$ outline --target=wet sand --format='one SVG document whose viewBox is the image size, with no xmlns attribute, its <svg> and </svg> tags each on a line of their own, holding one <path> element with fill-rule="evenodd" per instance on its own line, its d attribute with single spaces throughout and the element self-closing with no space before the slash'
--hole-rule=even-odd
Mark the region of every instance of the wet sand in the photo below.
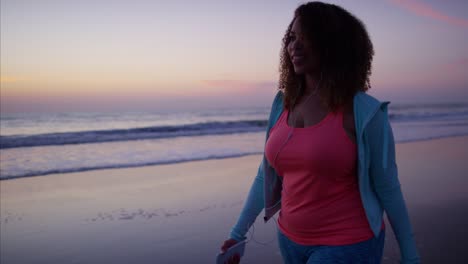
<svg viewBox="0 0 468 264">
<path fill-rule="evenodd" d="M 0 263 L 209 263 L 213 263 L 222 241 L 226 238 L 240 211 L 261 160 L 260 154 L 245 157 L 133 168 L 100 170 L 0 181 Z M 397 161 L 401 185 L 409 211 L 423 263 L 468 263 L 468 256 L 466 239 L 468 232 L 464 225 L 468 222 L 468 136 L 409 143 L 397 144 Z M 260 216 L 255 225 L 255 237 L 247 245 L 245 255 L 241 263 L 282 263 L 276 240 L 276 228 L 273 220 L 264 225 Z M 399 251 L 390 225 L 386 219 L 387 233 L 383 263 L 398 263 Z"/>
</svg>

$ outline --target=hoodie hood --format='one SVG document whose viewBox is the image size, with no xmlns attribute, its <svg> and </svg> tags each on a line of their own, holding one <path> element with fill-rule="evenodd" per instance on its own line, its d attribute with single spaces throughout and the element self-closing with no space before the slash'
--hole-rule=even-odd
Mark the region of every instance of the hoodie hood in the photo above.
<svg viewBox="0 0 468 264">
<path fill-rule="evenodd" d="M 388 107 L 389 101 L 380 102 L 380 101 L 364 92 L 359 92 L 354 96 L 353 108 L 354 106 L 355 125 L 356 133 L 359 138 L 362 139 L 365 129 L 368 124 L 378 111 L 383 111 L 384 122 L 383 133 L 382 166 L 385 170 L 388 166 L 388 141 L 389 143 L 388 135 L 389 125 L 388 114 Z"/>
</svg>

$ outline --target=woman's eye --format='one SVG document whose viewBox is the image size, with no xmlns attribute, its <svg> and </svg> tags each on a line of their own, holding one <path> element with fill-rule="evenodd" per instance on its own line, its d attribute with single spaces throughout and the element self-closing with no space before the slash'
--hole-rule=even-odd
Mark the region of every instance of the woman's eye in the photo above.
<svg viewBox="0 0 468 264">
<path fill-rule="evenodd" d="M 290 35 L 289 38 L 290 41 L 295 40 L 296 37 L 294 35 Z"/>
</svg>

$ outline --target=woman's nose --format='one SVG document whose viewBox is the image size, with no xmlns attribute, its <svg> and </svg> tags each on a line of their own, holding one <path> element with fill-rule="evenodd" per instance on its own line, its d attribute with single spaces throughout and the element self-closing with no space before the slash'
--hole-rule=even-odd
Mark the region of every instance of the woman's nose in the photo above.
<svg viewBox="0 0 468 264">
<path fill-rule="evenodd" d="M 299 38 L 294 39 L 291 43 L 292 50 L 293 49 L 302 48 L 303 46 L 302 40 Z"/>
</svg>

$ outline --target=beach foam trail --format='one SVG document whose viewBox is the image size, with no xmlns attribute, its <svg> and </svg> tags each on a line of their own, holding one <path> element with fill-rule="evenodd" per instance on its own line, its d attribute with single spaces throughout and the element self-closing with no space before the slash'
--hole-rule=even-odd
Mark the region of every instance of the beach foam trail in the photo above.
<svg viewBox="0 0 468 264">
<path fill-rule="evenodd" d="M 77 144 L 135 140 L 168 138 L 186 136 L 199 136 L 214 135 L 231 134 L 253 132 L 264 131 L 267 125 L 267 120 L 243 120 L 239 121 L 213 122 L 167 126 L 155 126 L 138 128 L 102 130 L 56 133 L 51 133 L 34 135 L 4 136 L 0 137 L 0 145 L 2 149 L 24 147 Z"/>
<path fill-rule="evenodd" d="M 216 159 L 249 155 L 262 153 L 262 147 L 265 137 L 263 132 L 251 133 L 189 137 L 179 137 L 154 140 L 156 139 L 109 142 L 55 146 L 40 146 L 36 147 L 4 149 L 0 150 L 0 179 L 9 179 L 23 177 L 45 175 L 56 173 L 74 172 L 98 169 L 134 167 L 152 165 L 177 163 L 190 161 Z"/>
<path fill-rule="evenodd" d="M 108 114 L 102 113 L 79 113 L 2 115 L 2 127 L 0 139 L 0 179 L 6 179 L 99 169 L 132 167 L 176 163 L 199 160 L 217 159 L 263 153 L 265 134 L 267 124 L 268 108 L 243 109 L 210 111 L 201 111 L 190 113 L 160 113 L 146 112 L 136 113 L 128 112 Z M 468 135 L 468 104 L 454 104 L 418 105 L 414 104 L 400 105 L 389 104 L 389 115 L 396 143 L 409 142 L 449 137 Z"/>
<path fill-rule="evenodd" d="M 0 149 L 41 146 L 93 143 L 149 139 L 160 139 L 177 137 L 219 135 L 244 133 L 264 131 L 267 125 L 268 109 L 264 108 L 210 111 L 202 111 L 190 113 L 154 113 L 150 112 L 134 113 L 118 113 L 114 114 L 102 113 L 78 113 L 44 114 L 2 115 L 2 129 L 0 137 Z M 389 116 L 391 124 L 398 124 L 403 123 L 410 126 L 414 124 L 430 126 L 446 127 L 441 136 L 451 136 L 460 135 L 460 128 L 468 126 L 468 104 L 462 103 L 455 103 L 451 104 L 411 104 L 389 105 Z M 438 134 L 431 134 L 429 137 L 423 133 L 419 139 L 436 138 Z M 419 140 L 413 137 L 402 139 L 404 141 Z M 450 133 L 451 128 L 454 133 Z"/>
</svg>

